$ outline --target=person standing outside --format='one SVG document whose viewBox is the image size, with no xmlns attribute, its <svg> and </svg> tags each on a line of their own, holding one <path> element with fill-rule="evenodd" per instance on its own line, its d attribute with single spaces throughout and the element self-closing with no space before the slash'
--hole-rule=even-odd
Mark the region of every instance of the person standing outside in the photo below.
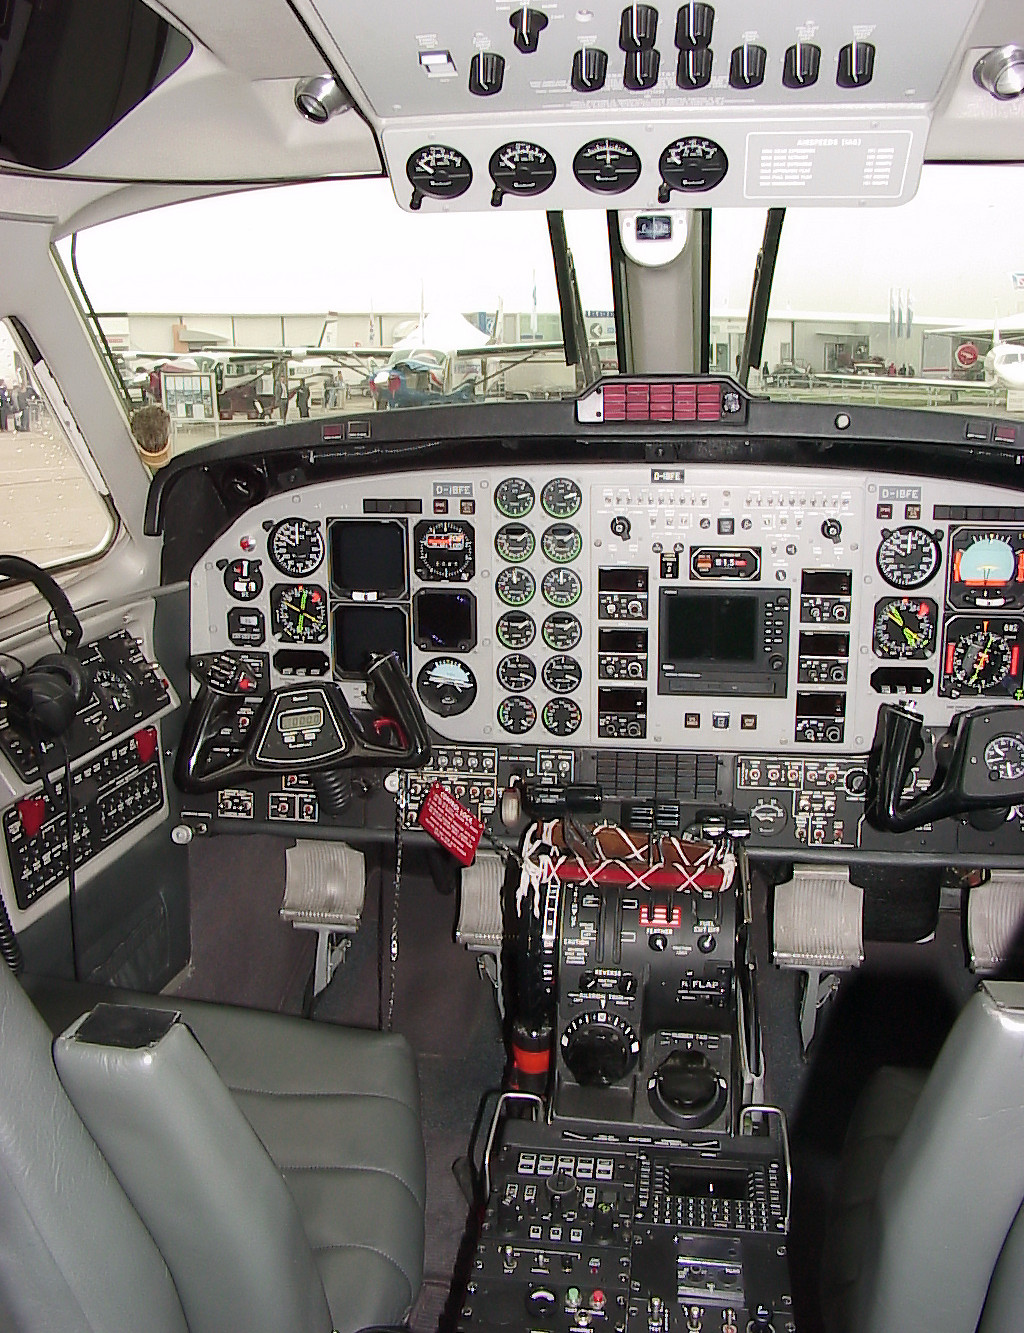
<svg viewBox="0 0 1024 1333">
<path fill-rule="evenodd" d="M 300 418 L 304 419 L 308 419 L 310 414 L 309 412 L 310 392 L 306 384 L 305 379 L 302 379 L 296 393 L 296 402 Z"/>
</svg>

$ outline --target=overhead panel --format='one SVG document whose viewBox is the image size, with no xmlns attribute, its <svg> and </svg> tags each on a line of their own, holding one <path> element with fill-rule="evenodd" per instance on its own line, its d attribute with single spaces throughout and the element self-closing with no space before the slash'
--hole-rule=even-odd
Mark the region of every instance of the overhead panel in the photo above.
<svg viewBox="0 0 1024 1333">
<path fill-rule="evenodd" d="M 644 209 L 684 204 L 896 204 L 912 196 L 917 186 L 931 114 L 944 78 L 962 49 L 977 0 L 864 0 L 807 7 L 801 0 L 780 0 L 771 6 L 689 0 L 680 6 L 583 4 L 550 0 L 482 5 L 471 0 L 425 0 L 420 4 L 316 0 L 316 7 L 376 122 L 399 203 L 413 210 L 619 207 Z"/>
</svg>

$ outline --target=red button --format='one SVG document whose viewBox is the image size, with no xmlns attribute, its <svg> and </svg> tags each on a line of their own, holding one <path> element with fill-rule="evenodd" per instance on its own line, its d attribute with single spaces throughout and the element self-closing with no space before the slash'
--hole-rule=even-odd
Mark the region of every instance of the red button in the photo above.
<svg viewBox="0 0 1024 1333">
<path fill-rule="evenodd" d="M 46 803 L 43 797 L 28 797 L 17 802 L 17 809 L 25 835 L 29 838 L 35 837 L 42 828 L 46 815 Z"/>
<path fill-rule="evenodd" d="M 152 760 L 157 751 L 158 741 L 156 727 L 146 727 L 136 732 L 133 739 L 140 763 L 147 764 Z"/>
</svg>

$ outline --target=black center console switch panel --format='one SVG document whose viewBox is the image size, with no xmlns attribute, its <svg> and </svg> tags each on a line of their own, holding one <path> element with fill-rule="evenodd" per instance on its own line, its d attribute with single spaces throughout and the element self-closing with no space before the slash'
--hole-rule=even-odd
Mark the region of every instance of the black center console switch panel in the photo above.
<svg viewBox="0 0 1024 1333">
<path fill-rule="evenodd" d="M 503 1144 L 493 1161 L 490 1196 L 469 1281 L 457 1324 L 461 1332 L 541 1328 L 576 1333 L 586 1329 L 623 1333 L 743 1333 L 750 1327 L 787 1333 L 794 1330 L 786 1260 L 786 1174 L 778 1143 L 771 1138 L 740 1136 L 697 1149 L 685 1142 L 612 1133 L 588 1143 L 560 1135 L 554 1127 L 508 1120 Z"/>
</svg>

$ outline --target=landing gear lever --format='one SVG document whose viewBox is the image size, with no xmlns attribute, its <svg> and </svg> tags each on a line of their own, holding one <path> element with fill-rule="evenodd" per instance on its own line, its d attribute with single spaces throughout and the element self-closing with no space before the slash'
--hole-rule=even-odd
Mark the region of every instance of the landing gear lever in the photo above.
<svg viewBox="0 0 1024 1333">
<path fill-rule="evenodd" d="M 880 706 L 868 766 L 869 779 L 865 815 L 874 828 L 887 832 L 903 832 L 943 818 L 984 810 L 1005 810 L 1024 801 L 1024 709 L 1017 705 L 984 706 L 957 714 L 934 746 L 935 774 L 927 790 L 913 797 L 905 794 L 914 766 L 925 752 L 922 717 L 902 707 L 887 704 Z"/>
</svg>

